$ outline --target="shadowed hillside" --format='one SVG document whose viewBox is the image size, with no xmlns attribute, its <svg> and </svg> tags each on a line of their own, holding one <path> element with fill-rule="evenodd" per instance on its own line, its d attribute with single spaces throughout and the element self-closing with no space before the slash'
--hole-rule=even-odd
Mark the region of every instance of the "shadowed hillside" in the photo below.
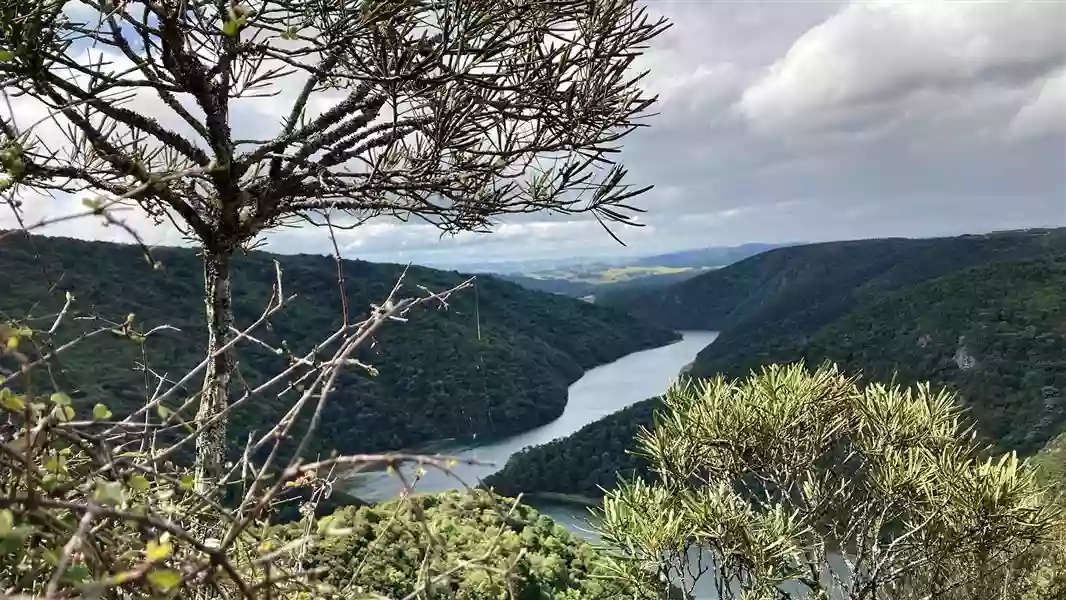
<svg viewBox="0 0 1066 600">
<path fill-rule="evenodd" d="M 461 291 L 446 307 L 430 306 L 413 312 L 408 323 L 391 323 L 357 358 L 377 369 L 376 377 L 353 367 L 341 377 L 334 401 L 327 404 L 315 449 L 348 453 L 411 447 L 437 438 L 509 435 L 550 421 L 563 412 L 568 386 L 586 369 L 678 338 L 674 332 L 642 323 L 625 314 L 569 298 L 534 292 L 492 277 L 481 276 L 474 290 Z M 199 362 L 204 337 L 201 265 L 193 250 L 160 247 L 152 254 L 163 266 L 154 271 L 139 249 L 126 245 L 13 235 L 0 240 L 0 269 L 7 283 L 0 297 L 0 319 L 30 317 L 50 324 L 68 290 L 75 298 L 74 310 L 122 323 L 131 312 L 142 331 L 164 323 L 181 330 L 158 332 L 141 345 L 117 336 L 102 337 L 62 355 L 63 371 L 55 373 L 81 404 L 107 403 L 118 415 L 139 406 L 162 374 L 172 381 Z M 342 314 L 335 259 L 316 255 L 277 256 L 254 251 L 236 260 L 234 300 L 238 327 L 248 326 L 259 316 L 270 297 L 276 258 L 282 266 L 285 292 L 298 297 L 258 334 L 264 343 L 303 354 L 340 326 Z M 371 303 L 384 301 L 403 267 L 344 260 L 345 293 L 353 321 L 368 313 Z M 269 395 L 235 412 L 229 438 L 242 446 L 250 430 L 262 432 L 287 410 L 294 398 Z M 246 344 L 239 353 L 239 387 L 250 386 L 283 369 L 287 359 L 254 344 Z M 442 291 L 466 278 L 458 273 L 411 267 L 405 283 L 413 296 L 416 284 Z M 144 361 L 151 370 L 147 375 L 137 366 Z M 86 330 L 93 322 L 77 321 Z"/>
<path fill-rule="evenodd" d="M 897 373 L 901 384 L 927 380 L 958 392 L 977 422 L 978 432 L 1002 450 L 1015 449 L 1027 454 L 1035 453 L 1066 427 L 1066 235 L 1062 229 L 927 240 L 870 240 L 778 249 L 636 299 L 628 306 L 634 314 L 675 327 L 723 328 L 719 338 L 699 354 L 689 374 L 703 378 L 720 373 L 734 378 L 765 364 L 804 360 L 810 363 L 837 361 L 846 371 L 862 371 L 867 379 L 885 381 Z M 517 455 L 489 482 L 502 492 L 545 491 L 593 495 L 611 471 L 630 472 L 643 462 L 620 452 L 618 439 L 650 424 L 657 400 L 649 400 L 591 425 L 567 439 Z M 593 475 L 585 478 L 565 470 L 566 464 Z"/>
</svg>

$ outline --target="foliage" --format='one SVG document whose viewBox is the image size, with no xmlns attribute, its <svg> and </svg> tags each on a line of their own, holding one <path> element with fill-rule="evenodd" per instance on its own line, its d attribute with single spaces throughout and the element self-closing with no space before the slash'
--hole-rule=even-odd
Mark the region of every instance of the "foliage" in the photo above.
<svg viewBox="0 0 1066 600">
<path fill-rule="evenodd" d="M 505 597 L 526 600 L 581 600 L 638 598 L 647 582 L 623 583 L 609 577 L 602 564 L 601 553 L 548 518 L 521 504 L 506 506 L 488 492 L 474 491 L 412 496 L 409 501 L 394 501 L 369 508 L 346 507 L 318 521 L 316 528 L 337 533 L 302 556 L 302 567 L 323 571 L 325 582 L 339 589 L 354 580 L 359 581 L 356 591 L 400 598 L 424 588 L 432 589 L 432 598 L 463 600 L 494 600 Z M 429 530 L 442 544 L 428 558 L 417 542 Z M 297 524 L 280 529 L 280 539 L 297 538 L 303 533 Z M 446 566 L 475 561 L 478 566 L 446 574 Z M 427 578 L 426 572 L 441 574 Z"/>
<path fill-rule="evenodd" d="M 0 570 L 3 594 L 55 600 L 72 597 L 112 599 L 188 597 L 208 585 L 227 598 L 317 599 L 377 598 L 536 599 L 643 598 L 629 586 L 606 577 L 597 550 L 526 506 L 508 505 L 483 492 L 455 493 L 398 500 L 373 508 L 345 507 L 322 519 L 311 520 L 317 499 L 306 503 L 303 520 L 279 527 L 229 506 L 220 506 L 195 491 L 192 471 L 153 459 L 159 453 L 140 427 L 114 427 L 121 419 L 103 404 L 90 411 L 75 409 L 64 394 L 20 394 L 0 387 L 0 413 L 6 421 L 0 430 Z M 195 525 L 205 519 L 224 526 L 216 539 L 201 538 Z M 284 472 L 282 481 L 314 480 L 315 470 Z M 263 489 L 271 497 L 276 487 Z"/>
<path fill-rule="evenodd" d="M 666 395 L 666 410 L 658 416 L 654 427 L 638 435 L 638 450 L 647 457 L 660 481 L 652 484 L 635 479 L 605 496 L 602 527 L 605 542 L 628 555 L 617 563 L 618 570 L 653 571 L 681 579 L 689 590 L 695 577 L 711 577 L 725 598 L 847 597 L 857 600 L 880 598 L 1015 598 L 1017 573 L 1011 568 L 1029 549 L 1049 542 L 1062 515 L 1044 500 L 1033 466 L 1010 455 L 984 460 L 985 448 L 975 443 L 962 423 L 953 395 L 922 385 L 912 388 L 871 384 L 862 387 L 828 365 L 810 373 L 803 365 L 768 367 L 738 382 L 721 378 L 675 385 Z M 709 552 L 714 564 L 701 573 L 691 574 L 690 551 Z"/>
<path fill-rule="evenodd" d="M 676 335 L 615 312 L 575 300 L 531 292 L 490 277 L 476 279 L 476 288 L 453 296 L 446 311 L 427 307 L 408 323 L 375 334 L 376 343 L 358 353 L 361 362 L 375 368 L 375 376 L 356 366 L 340 373 L 336 394 L 327 407 L 310 456 L 401 449 L 448 437 L 493 437 L 516 433 L 557 418 L 565 406 L 567 386 L 586 369 L 632 352 L 672 341 Z M 173 376 L 195 366 L 202 358 L 202 304 L 197 295 L 202 277 L 192 250 L 161 248 L 152 251 L 161 268 L 153 270 L 136 247 L 53 238 L 11 236 L 2 239 L 0 272 L 19 285 L 0 298 L 0 317 L 32 317 L 31 323 L 46 323 L 63 302 L 51 286 L 70 292 L 93 319 L 73 322 L 65 340 L 109 316 L 119 323 L 131 312 L 140 331 L 167 324 L 182 331 L 161 331 L 146 345 L 109 333 L 65 352 L 55 371 L 80 411 L 103 401 L 117 414 L 128 414 L 140 406 L 146 394 L 145 373 L 133 370 L 145 359 Z M 235 307 L 238 325 L 244 326 L 256 320 L 273 283 L 273 259 L 280 261 L 287 288 L 299 294 L 256 337 L 273 347 L 284 346 L 300 355 L 339 327 L 343 319 L 334 260 L 320 256 L 276 256 L 252 251 L 237 261 Z M 344 260 L 345 301 L 353 320 L 388 293 L 402 267 Z M 264 432 L 291 407 L 292 396 L 267 394 L 235 410 L 229 438 L 234 449 L 243 446 L 250 431 Z M 241 345 L 238 372 L 243 385 L 256 386 L 289 365 L 289 359 L 252 343 Z M 417 285 L 440 290 L 464 281 L 459 274 L 410 267 L 404 294 L 418 293 Z"/>
<path fill-rule="evenodd" d="M 784 336 L 766 341 L 758 352 L 697 361 L 694 372 L 735 375 L 766 362 L 803 360 L 830 360 L 849 370 L 860 370 L 869 379 L 886 379 L 894 376 L 903 383 L 927 380 L 958 392 L 983 437 L 996 443 L 1000 451 L 1015 450 L 1027 455 L 1037 451 L 1066 426 L 1066 254 L 1014 262 L 999 262 L 970 269 L 860 302 L 851 312 L 811 335 L 802 345 Z"/>
</svg>

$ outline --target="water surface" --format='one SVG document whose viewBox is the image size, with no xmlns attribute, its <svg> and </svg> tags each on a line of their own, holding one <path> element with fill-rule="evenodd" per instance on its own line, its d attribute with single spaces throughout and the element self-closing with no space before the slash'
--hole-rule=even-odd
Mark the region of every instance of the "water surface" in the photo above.
<svg viewBox="0 0 1066 600">
<path fill-rule="evenodd" d="M 471 458 L 488 464 L 471 465 L 459 464 L 453 470 L 458 479 L 430 468 L 415 486 L 415 492 L 436 492 L 478 485 L 481 479 L 503 467 L 511 455 L 527 447 L 542 444 L 571 434 L 585 425 L 642 400 L 662 394 L 683 368 L 693 360 L 698 352 L 717 338 L 717 332 L 683 331 L 683 339 L 670 345 L 634 353 L 588 371 L 569 388 L 567 405 L 562 415 L 551 423 L 505 439 L 483 444 L 443 444 L 432 448 L 437 453 Z M 384 501 L 398 496 L 403 488 L 399 478 L 384 472 L 359 474 L 349 482 L 348 491 L 359 498 L 372 502 Z M 415 468 L 403 469 L 409 480 L 413 479 Z M 542 506 L 542 512 L 552 515 L 551 506 Z"/>
</svg>

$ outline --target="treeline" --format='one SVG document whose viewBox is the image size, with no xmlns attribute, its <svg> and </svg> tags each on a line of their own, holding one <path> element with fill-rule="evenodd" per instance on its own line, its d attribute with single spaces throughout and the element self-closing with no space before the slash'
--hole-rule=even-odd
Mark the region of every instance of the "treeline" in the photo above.
<svg viewBox="0 0 1066 600">
<path fill-rule="evenodd" d="M 689 375 L 740 377 L 761 365 L 804 361 L 812 365 L 831 360 L 869 380 L 928 381 L 958 392 L 982 436 L 1000 450 L 1014 449 L 1029 455 L 1043 448 L 1066 424 L 1066 230 L 1043 230 L 928 240 L 868 240 L 776 249 L 715 272 L 627 301 L 629 311 L 658 323 L 681 328 L 722 328 L 721 336 L 699 354 Z M 640 460 L 617 450 L 617 439 L 650 424 L 657 400 L 649 400 L 587 427 L 570 437 L 517 455 L 488 482 L 501 492 L 538 491 L 599 495 L 598 486 L 612 485 L 611 471 L 626 473 L 642 466 Z M 583 478 L 589 461 L 596 461 L 587 480 Z"/>
<path fill-rule="evenodd" d="M 563 412 L 569 385 L 587 369 L 629 353 L 673 341 L 678 335 L 664 328 L 644 324 L 625 314 L 577 300 L 533 292 L 489 276 L 479 276 L 474 287 L 452 297 L 446 306 L 432 305 L 411 314 L 409 322 L 389 325 L 356 358 L 377 370 L 375 374 L 353 367 L 342 374 L 332 401 L 326 405 L 314 448 L 314 453 L 380 451 L 414 446 L 440 438 L 507 436 L 550 421 Z M 204 338 L 201 263 L 194 250 L 158 247 L 151 255 L 162 267 L 155 269 L 135 246 L 9 234 L 0 249 L 0 270 L 10 284 L 0 296 L 0 321 L 15 319 L 39 326 L 55 316 L 69 291 L 80 311 L 90 310 L 97 318 L 72 323 L 83 332 L 110 319 L 118 332 L 129 314 L 139 332 L 163 325 L 175 328 L 158 331 L 141 343 L 116 334 L 63 352 L 53 373 L 81 407 L 104 402 L 118 415 L 137 409 L 163 378 L 172 381 L 201 361 Z M 337 265 L 332 257 L 312 255 L 282 256 L 251 252 L 237 258 L 234 284 L 237 327 L 247 326 L 262 314 L 275 279 L 274 259 L 281 264 L 285 294 L 297 295 L 257 336 L 262 343 L 301 356 L 339 327 L 346 309 L 352 322 L 365 316 L 373 303 L 382 302 L 403 270 L 403 266 L 343 261 L 344 303 L 339 290 Z M 250 431 L 264 432 L 291 407 L 291 396 L 266 395 L 233 413 L 229 435 L 234 446 L 243 446 Z M 257 385 L 288 365 L 288 358 L 253 342 L 241 348 L 237 379 L 240 389 Z M 414 296 L 419 286 L 442 291 L 466 279 L 466 275 L 411 266 L 404 283 Z M 198 378 L 189 384 L 189 394 L 198 390 Z"/>
</svg>

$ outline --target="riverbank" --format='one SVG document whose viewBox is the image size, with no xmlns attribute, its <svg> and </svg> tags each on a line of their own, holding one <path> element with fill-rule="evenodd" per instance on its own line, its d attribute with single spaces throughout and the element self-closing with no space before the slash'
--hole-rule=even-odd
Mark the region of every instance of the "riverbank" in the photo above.
<svg viewBox="0 0 1066 600">
<path fill-rule="evenodd" d="M 511 456 L 529 447 L 539 446 L 570 435 L 583 427 L 644 399 L 662 394 L 677 377 L 679 367 L 693 360 L 700 350 L 713 341 L 715 332 L 682 332 L 681 340 L 654 348 L 632 353 L 607 364 L 590 369 L 568 388 L 568 399 L 562 414 L 551 422 L 505 439 L 488 440 L 481 436 L 474 440 L 459 441 L 450 447 L 434 447 L 434 453 L 461 457 L 481 464 L 459 463 L 450 475 L 435 469 L 428 469 L 416 488 L 420 493 L 458 489 L 466 485 L 477 486 L 482 479 L 503 468 Z M 368 473 L 363 472 L 351 479 L 345 487 L 349 493 L 370 502 L 381 502 L 396 497 L 402 489 L 401 482 L 384 472 Z M 416 466 L 403 471 L 413 477 Z"/>
</svg>

